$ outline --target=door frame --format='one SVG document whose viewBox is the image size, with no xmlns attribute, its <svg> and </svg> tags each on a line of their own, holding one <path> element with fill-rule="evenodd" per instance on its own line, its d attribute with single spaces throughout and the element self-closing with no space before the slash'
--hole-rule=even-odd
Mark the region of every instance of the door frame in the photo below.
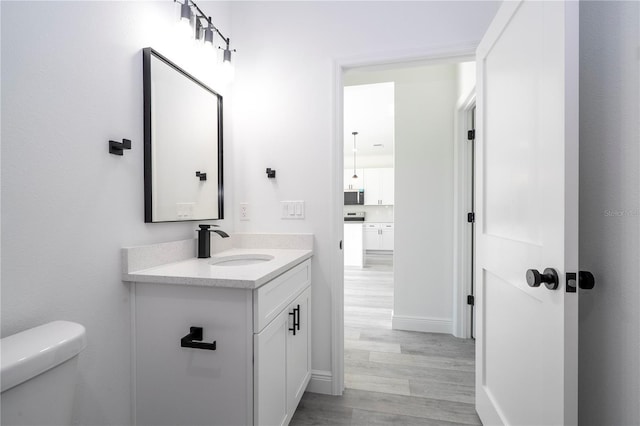
<svg viewBox="0 0 640 426">
<path fill-rule="evenodd" d="M 472 338 L 471 321 L 471 310 L 468 305 L 466 295 L 472 295 L 472 254 L 474 250 L 471 225 L 467 221 L 467 212 L 473 212 L 474 207 L 471 202 L 471 195 L 474 190 L 472 186 L 472 174 L 475 170 L 471 166 L 472 159 L 473 143 L 467 139 L 467 132 L 471 127 L 470 116 L 476 105 L 475 85 L 457 104 L 454 121 L 455 128 L 454 145 L 454 165 L 453 252 L 453 321 L 452 334 L 459 338 Z"/>
<path fill-rule="evenodd" d="M 331 290 L 331 395 L 342 395 L 344 388 L 344 267 L 343 252 L 341 248 L 343 237 L 343 171 L 344 167 L 343 128 L 343 73 L 349 69 L 368 66 L 382 66 L 413 62 L 417 62 L 437 64 L 457 62 L 475 61 L 475 54 L 478 43 L 466 44 L 432 46 L 417 50 L 390 52 L 333 59 L 333 70 L 334 89 L 333 98 L 333 135 L 331 143 L 331 170 L 332 184 L 330 206 L 330 227 L 334 248 L 331 252 L 331 280 L 333 284 Z"/>
</svg>

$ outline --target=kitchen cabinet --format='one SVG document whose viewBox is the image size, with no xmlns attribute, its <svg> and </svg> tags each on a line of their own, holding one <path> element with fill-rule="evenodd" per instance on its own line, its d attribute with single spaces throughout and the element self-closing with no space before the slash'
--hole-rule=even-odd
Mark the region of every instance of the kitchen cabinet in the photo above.
<svg viewBox="0 0 640 426">
<path fill-rule="evenodd" d="M 311 262 L 307 259 L 255 289 L 146 282 L 135 282 L 133 290 L 135 405 L 136 425 L 286 425 L 291 419 L 311 376 Z M 189 334 L 191 327 L 203 327 L 202 341 L 210 348 L 182 347 L 183 337 Z"/>
<path fill-rule="evenodd" d="M 394 248 L 394 227 L 393 223 L 375 223 L 367 222 L 364 226 L 364 250 L 377 250 L 392 251 Z"/>
<path fill-rule="evenodd" d="M 364 169 L 356 169 L 356 173 L 359 178 L 353 179 L 354 169 L 344 169 L 344 182 L 343 180 L 345 190 L 360 189 L 364 189 Z"/>
<path fill-rule="evenodd" d="M 363 173 L 364 177 L 365 205 L 394 205 L 394 168 L 366 168 Z"/>
<path fill-rule="evenodd" d="M 344 266 L 363 267 L 364 263 L 363 231 L 363 222 L 344 222 Z"/>
</svg>

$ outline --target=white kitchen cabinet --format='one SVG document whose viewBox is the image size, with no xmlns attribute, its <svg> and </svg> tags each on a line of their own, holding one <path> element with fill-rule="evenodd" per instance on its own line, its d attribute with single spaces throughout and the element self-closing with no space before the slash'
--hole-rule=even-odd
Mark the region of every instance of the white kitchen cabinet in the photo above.
<svg viewBox="0 0 640 426">
<path fill-rule="evenodd" d="M 364 177 L 365 205 L 394 205 L 394 168 L 368 168 L 364 170 Z"/>
<path fill-rule="evenodd" d="M 360 189 L 364 189 L 364 169 L 356 169 L 356 173 L 359 178 L 353 179 L 354 169 L 344 169 L 344 190 Z"/>
<path fill-rule="evenodd" d="M 373 223 L 365 223 L 364 228 L 364 233 L 363 231 L 364 236 L 363 241 L 364 239 L 364 250 L 379 250 L 379 243 L 380 235 L 379 224 Z"/>
<path fill-rule="evenodd" d="M 364 226 L 364 246 L 365 250 L 379 250 L 392 251 L 394 248 L 394 227 L 393 223 L 375 223 L 367 222 Z"/>
<path fill-rule="evenodd" d="M 380 245 L 380 250 L 385 250 L 392 251 L 394 248 L 394 229 L 393 224 L 385 223 L 381 224 Z"/>
<path fill-rule="evenodd" d="M 290 421 L 311 376 L 311 315 L 310 260 L 305 260 L 256 289 L 135 282 L 133 292 L 134 297 L 135 417 L 136 425 L 286 425 Z M 203 327 L 203 343 L 216 343 L 215 350 L 181 347 L 181 338 L 189 334 L 191 327 Z"/>
<path fill-rule="evenodd" d="M 364 263 L 363 231 L 363 222 L 353 221 L 355 222 L 345 222 L 343 226 L 344 230 L 343 234 L 344 236 L 344 266 L 363 267 Z"/>
</svg>

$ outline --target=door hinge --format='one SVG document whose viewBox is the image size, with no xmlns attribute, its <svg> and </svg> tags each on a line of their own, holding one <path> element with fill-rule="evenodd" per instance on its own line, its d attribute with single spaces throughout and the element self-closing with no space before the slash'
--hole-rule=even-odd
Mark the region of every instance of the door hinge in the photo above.
<svg viewBox="0 0 640 426">
<path fill-rule="evenodd" d="M 467 222 L 471 223 L 475 223 L 475 213 L 473 212 L 469 212 L 467 215 Z"/>
<path fill-rule="evenodd" d="M 474 306 L 475 302 L 475 299 L 473 295 L 468 295 L 467 298 L 467 304 L 473 306 Z"/>
<path fill-rule="evenodd" d="M 467 139 L 471 141 L 475 140 L 475 129 L 471 130 L 468 130 L 467 137 Z"/>
</svg>

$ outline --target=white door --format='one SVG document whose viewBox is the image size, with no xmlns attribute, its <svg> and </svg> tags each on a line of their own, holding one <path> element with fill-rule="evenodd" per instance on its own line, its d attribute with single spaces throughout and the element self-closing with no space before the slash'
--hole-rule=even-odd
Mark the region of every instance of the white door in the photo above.
<svg viewBox="0 0 640 426">
<path fill-rule="evenodd" d="M 577 423 L 577 293 L 567 292 L 566 272 L 577 272 L 578 132 L 578 2 L 551 2 L 521 1 L 503 3 L 477 50 L 478 84 L 477 163 L 477 267 L 475 271 L 477 284 L 476 408 L 484 424 L 539 425 L 571 425 Z M 559 276 L 558 288 L 550 291 L 545 284 L 531 288 L 524 277 L 528 268 L 542 271 L 546 268 L 554 268 Z"/>
</svg>

